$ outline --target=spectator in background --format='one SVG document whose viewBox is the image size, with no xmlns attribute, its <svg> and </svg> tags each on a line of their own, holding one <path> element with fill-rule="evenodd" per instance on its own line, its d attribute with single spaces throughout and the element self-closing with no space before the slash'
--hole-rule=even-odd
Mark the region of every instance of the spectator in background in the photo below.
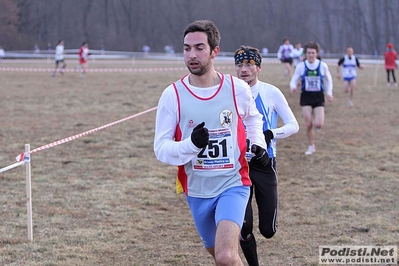
<svg viewBox="0 0 399 266">
<path fill-rule="evenodd" d="M 90 55 L 89 50 L 88 43 L 84 41 L 78 53 L 79 57 L 79 63 L 81 67 L 82 71 L 80 78 L 84 78 L 87 69 L 88 63 L 88 56 Z"/>
<path fill-rule="evenodd" d="M 397 82 L 396 81 L 395 70 L 397 67 L 396 61 L 397 59 L 397 52 L 395 51 L 392 43 L 388 43 L 387 46 L 387 51 L 386 51 L 384 56 L 385 58 L 385 67 L 387 75 L 387 86 L 390 86 L 390 75 L 392 75 L 394 86 L 398 86 Z"/>
<path fill-rule="evenodd" d="M 361 70 L 364 67 L 360 65 L 358 58 L 354 55 L 354 51 L 352 47 L 347 47 L 346 51 L 346 55 L 343 56 L 345 57 L 340 58 L 338 62 L 337 73 L 337 78 L 341 80 L 341 65 L 342 67 L 342 77 L 344 81 L 344 89 L 347 94 L 349 91 L 349 103 L 348 101 L 349 106 L 353 106 L 353 98 L 354 92 L 356 88 L 357 72 L 357 68 L 358 66 Z"/>
<path fill-rule="evenodd" d="M 148 45 L 144 45 L 142 48 L 142 51 L 146 53 L 148 53 L 150 51 L 150 47 Z"/>
<path fill-rule="evenodd" d="M 163 47 L 165 48 L 164 49 L 165 53 L 169 54 L 173 54 L 175 53 L 174 49 L 172 45 L 167 45 Z"/>
<path fill-rule="evenodd" d="M 147 57 L 150 50 L 150 47 L 148 45 L 144 45 L 142 48 L 142 50 L 144 53 L 144 57 Z"/>
<path fill-rule="evenodd" d="M 290 43 L 290 39 L 287 37 L 286 36 L 283 40 L 283 44 L 279 47 L 277 54 L 278 59 L 284 64 L 285 68 L 285 74 L 288 74 L 290 78 L 292 77 L 292 73 L 293 71 L 292 66 L 293 60 L 291 56 L 291 53 L 294 49 L 293 45 Z"/>
<path fill-rule="evenodd" d="M 60 40 L 57 45 L 55 51 L 55 67 L 52 73 L 52 77 L 54 77 L 60 63 L 64 64 L 63 65 L 60 70 L 60 72 L 63 76 L 64 72 L 64 70 L 66 66 L 64 59 L 64 41 L 62 40 Z"/>
<path fill-rule="evenodd" d="M 171 47 L 172 46 L 166 45 L 164 47 L 164 52 L 168 54 L 170 53 Z"/>
<path fill-rule="evenodd" d="M 34 49 L 34 54 L 39 54 L 40 53 L 40 49 L 38 44 L 35 44 Z"/>
<path fill-rule="evenodd" d="M 262 56 L 267 56 L 269 51 L 267 47 L 263 47 L 262 50 Z"/>
<path fill-rule="evenodd" d="M 0 47 L 0 64 L 2 60 L 5 56 L 5 52 L 1 44 Z"/>
</svg>

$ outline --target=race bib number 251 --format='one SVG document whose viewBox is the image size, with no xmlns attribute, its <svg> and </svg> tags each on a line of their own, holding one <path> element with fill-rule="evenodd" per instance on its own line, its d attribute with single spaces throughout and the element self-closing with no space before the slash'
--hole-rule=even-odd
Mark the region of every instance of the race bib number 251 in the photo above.
<svg viewBox="0 0 399 266">
<path fill-rule="evenodd" d="M 196 158 L 192 160 L 193 170 L 225 170 L 230 169 L 235 167 L 234 153 L 232 137 L 231 130 L 230 128 L 221 128 L 219 129 L 208 129 L 209 133 L 209 141 L 208 145 L 201 150 Z"/>
</svg>

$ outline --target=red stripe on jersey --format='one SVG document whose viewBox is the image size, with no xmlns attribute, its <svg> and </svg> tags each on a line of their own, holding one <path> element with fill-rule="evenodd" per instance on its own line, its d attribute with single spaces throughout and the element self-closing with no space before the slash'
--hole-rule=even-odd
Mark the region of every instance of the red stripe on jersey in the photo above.
<svg viewBox="0 0 399 266">
<path fill-rule="evenodd" d="M 202 100 L 209 100 L 215 97 L 220 91 L 223 85 L 224 81 L 224 75 L 221 75 L 221 81 L 217 90 L 214 94 L 207 98 L 200 97 L 193 92 L 187 85 L 184 81 L 184 79 L 187 75 L 180 80 L 185 87 L 190 93 L 191 94 L 196 98 Z"/>
<path fill-rule="evenodd" d="M 230 76 L 232 86 L 232 90 L 236 112 L 238 117 L 237 134 L 238 146 L 240 151 L 240 155 L 238 160 L 240 164 L 241 167 L 239 171 L 243 185 L 245 186 L 249 186 L 252 184 L 250 179 L 249 176 L 249 168 L 247 160 L 245 156 L 247 147 L 245 146 L 247 145 L 246 140 L 246 134 L 244 126 L 242 119 L 239 114 L 238 107 L 235 95 L 235 90 L 233 78 L 234 77 Z"/>
<path fill-rule="evenodd" d="M 239 115 L 237 133 L 238 142 L 238 146 L 240 151 L 240 155 L 238 160 L 240 165 L 241 165 L 240 173 L 242 182 L 244 186 L 249 186 L 252 184 L 250 179 L 249 176 L 249 168 L 247 160 L 245 156 L 246 152 L 247 145 L 246 140 L 246 134 L 245 130 L 244 125 L 240 116 Z"/>
</svg>

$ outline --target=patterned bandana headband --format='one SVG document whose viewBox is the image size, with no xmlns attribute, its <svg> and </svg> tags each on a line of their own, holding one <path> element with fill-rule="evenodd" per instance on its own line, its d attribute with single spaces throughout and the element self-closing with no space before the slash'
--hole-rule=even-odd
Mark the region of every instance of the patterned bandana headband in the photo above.
<svg viewBox="0 0 399 266">
<path fill-rule="evenodd" d="M 247 49 L 241 49 L 235 54 L 234 58 L 235 60 L 235 64 L 245 64 L 249 63 L 254 65 L 261 66 L 261 57 L 255 52 L 251 50 Z"/>
</svg>

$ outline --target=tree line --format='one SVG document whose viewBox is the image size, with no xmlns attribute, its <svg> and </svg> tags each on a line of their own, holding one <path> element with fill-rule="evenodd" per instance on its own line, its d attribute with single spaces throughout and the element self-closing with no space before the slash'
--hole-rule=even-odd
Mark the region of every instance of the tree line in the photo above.
<svg viewBox="0 0 399 266">
<path fill-rule="evenodd" d="M 292 43 L 312 41 L 317 41 L 326 53 L 344 53 L 346 46 L 352 46 L 357 54 L 366 54 L 383 53 L 388 42 L 399 45 L 399 17 L 395 14 L 399 9 L 399 0 L 287 0 L 250 0 L 246 1 L 232 0 L 70 0 L 0 0 L 0 44 L 7 50 L 31 50 L 37 43 L 41 49 L 45 49 L 49 43 L 54 47 L 60 39 L 65 40 L 66 49 L 80 47 L 83 41 L 88 41 L 91 49 L 99 49 L 103 47 L 107 50 L 132 51 L 141 51 L 143 46 L 148 45 L 153 52 L 163 52 L 166 45 L 172 47 L 178 52 L 182 51 L 183 30 L 191 22 L 198 19 L 208 19 L 214 21 L 221 33 L 221 51 L 232 52 L 242 44 L 250 45 L 259 48 L 267 47 L 270 52 L 276 52 L 284 37 L 289 37 Z"/>
</svg>

